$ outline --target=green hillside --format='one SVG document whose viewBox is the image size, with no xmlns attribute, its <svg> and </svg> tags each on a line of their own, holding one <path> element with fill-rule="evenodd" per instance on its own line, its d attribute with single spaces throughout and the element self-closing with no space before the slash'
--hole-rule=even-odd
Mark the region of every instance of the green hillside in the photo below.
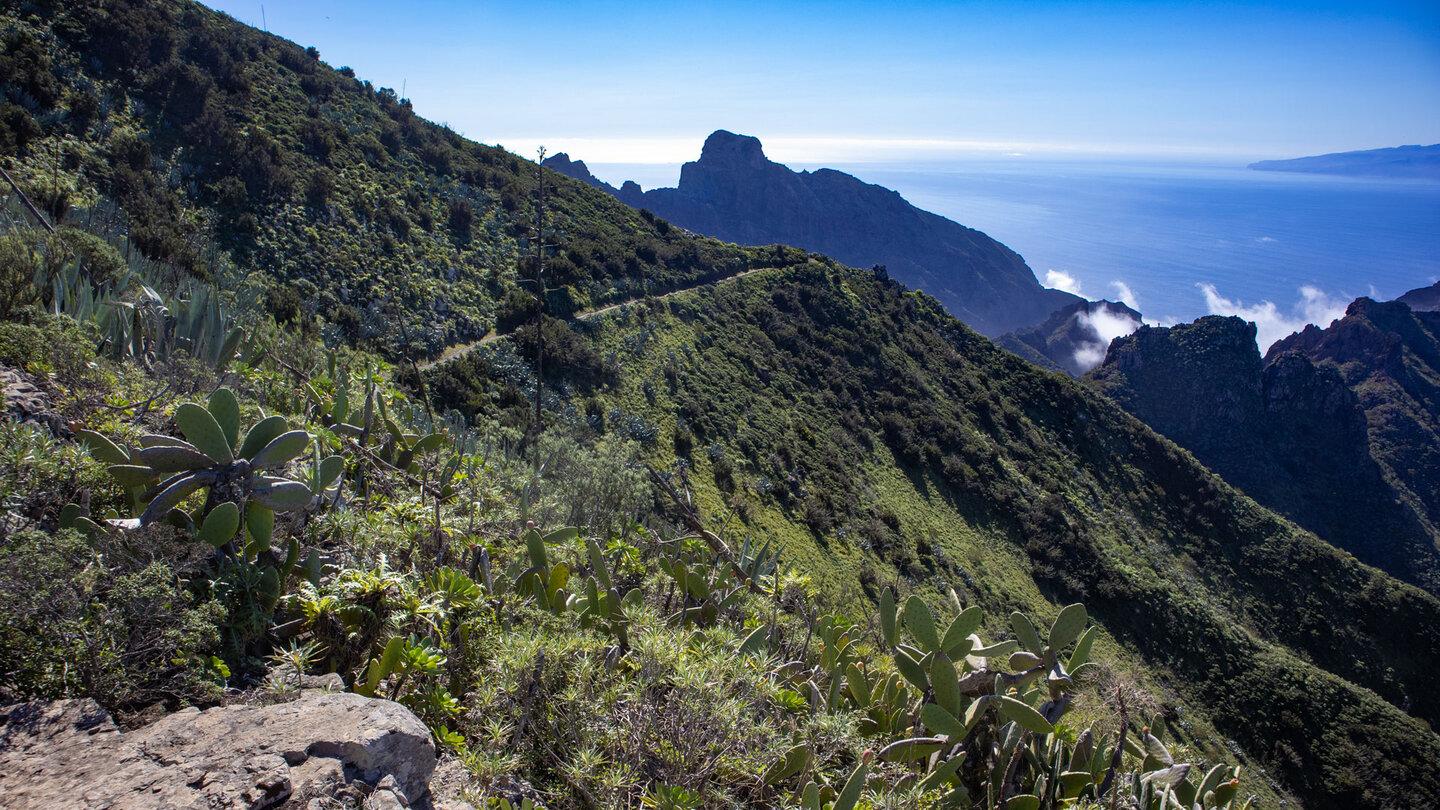
<svg viewBox="0 0 1440 810">
<path fill-rule="evenodd" d="M 647 806 L 1108 806 L 1118 797 L 1159 808 L 1168 779 L 1210 810 L 1237 789 L 1219 762 L 1246 764 L 1238 789 L 1271 807 L 1298 797 L 1309 808 L 1420 806 L 1440 802 L 1438 702 L 1425 678 L 1440 653 L 1440 601 L 1360 563 L 1252 502 L 1102 396 L 999 350 L 920 293 L 798 250 L 743 248 L 693 236 L 497 148 L 469 143 L 304 49 L 179 2 L 4 2 L 0 144 L 7 171 L 59 232 L 50 234 L 13 194 L 0 211 L 0 368 L 40 393 L 6 406 L 31 424 L 0 421 L 0 481 L 11 518 L 0 524 L 0 698 L 90 696 L 129 716 L 222 700 L 221 684 L 282 698 L 288 671 L 339 671 L 350 689 L 399 699 L 418 713 L 472 781 L 477 803 L 535 795 L 548 807 Z M 545 177 L 547 316 L 537 331 L 528 260 L 541 176 Z M 494 331 L 502 335 L 422 372 L 417 361 Z M 544 433 L 534 431 L 535 355 L 544 356 Z M 221 477 L 237 457 L 274 472 L 275 479 Z"/>
<path fill-rule="evenodd" d="M 419 357 L 480 336 L 525 302 L 511 299 L 534 228 L 532 199 L 538 183 L 536 165 L 496 147 L 480 145 L 416 116 L 405 98 L 320 62 L 318 54 L 189 2 L 65 3 L 0 3 L 8 22 L 0 77 L 8 95 L 0 119 L 0 144 L 13 159 L 9 171 L 46 209 L 83 208 L 88 228 L 129 238 L 144 255 L 202 273 L 221 249 L 247 270 L 263 273 L 267 305 L 282 322 L 306 323 L 317 316 L 335 327 L 335 338 L 391 347 L 408 342 Z M 547 169 L 550 190 L 546 242 L 564 244 L 547 266 L 552 307 L 561 310 L 625 300 L 770 263 L 765 251 L 689 237 Z M 104 196 L 120 206 L 93 206 Z"/>
<path fill-rule="evenodd" d="M 924 592 L 955 591 L 994 614 L 1018 608 L 1043 614 L 1068 601 L 1084 600 L 1111 636 L 1146 663 L 1165 666 L 1176 704 L 1213 719 L 1222 739 L 1234 739 L 1315 807 L 1353 806 L 1404 795 L 1415 776 L 1404 762 L 1418 763 L 1440 744 L 1428 727 L 1440 706 L 1424 694 L 1428 663 L 1440 649 L 1440 602 L 1359 562 L 1240 496 L 1179 448 L 1065 377 L 1027 365 L 945 315 L 933 300 L 857 271 L 816 262 L 795 270 L 762 273 L 569 326 L 573 342 L 624 370 L 597 390 L 576 384 L 568 420 L 577 428 L 642 440 L 653 460 L 682 469 L 716 517 L 730 514 L 757 537 L 779 538 L 839 603 L 859 609 L 885 584 L 898 581 Z M 519 420 L 528 382 L 512 349 L 501 345 L 429 372 L 434 397 Z M 1380 776 L 1351 784 L 1350 763 L 1378 758 L 1406 776 L 1382 788 Z M 547 367 L 565 366 L 559 348 Z"/>
</svg>

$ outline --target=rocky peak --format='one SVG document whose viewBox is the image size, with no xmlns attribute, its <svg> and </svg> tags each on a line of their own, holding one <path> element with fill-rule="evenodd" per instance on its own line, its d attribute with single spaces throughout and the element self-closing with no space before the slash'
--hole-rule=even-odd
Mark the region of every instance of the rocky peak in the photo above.
<svg viewBox="0 0 1440 810">
<path fill-rule="evenodd" d="M 567 153 L 559 152 L 545 159 L 542 165 L 555 171 L 613 195 L 617 193 L 613 187 L 593 176 L 583 160 L 571 160 Z"/>
<path fill-rule="evenodd" d="M 717 130 L 706 139 L 699 159 L 700 163 L 730 168 L 743 167 L 757 168 L 769 162 L 765 156 L 759 139 L 752 136 L 740 135 L 724 130 Z"/>
<path fill-rule="evenodd" d="M 1236 317 L 1208 316 L 1192 323 L 1168 327 L 1143 326 L 1131 335 L 1114 339 L 1103 363 L 1090 376 L 1106 393 L 1158 431 L 1187 448 L 1223 476 L 1233 466 L 1247 463 L 1237 451 L 1237 439 L 1250 436 L 1263 419 L 1261 360 L 1255 341 L 1256 325 Z"/>
<path fill-rule="evenodd" d="M 1104 363 L 1085 378 L 1131 413 L 1183 447 L 1245 494 L 1364 560 L 1433 593 L 1440 590 L 1440 559 L 1425 518 L 1405 504 L 1437 503 L 1438 483 L 1424 472 L 1435 468 L 1437 455 L 1426 450 L 1393 464 L 1385 446 L 1436 448 L 1434 420 L 1422 403 L 1440 401 L 1405 365 L 1435 352 L 1436 340 L 1405 337 L 1410 332 L 1427 334 L 1422 317 L 1440 319 L 1429 313 L 1412 313 L 1403 305 L 1360 299 L 1351 305 L 1346 317 L 1325 330 L 1312 326 L 1275 344 L 1262 362 L 1255 344 L 1256 326 L 1235 317 L 1210 316 L 1175 328 L 1143 327 L 1130 336 L 1115 339 Z M 1387 478 L 1381 464 L 1407 472 Z M 1404 441 L 1387 441 L 1387 432 L 1403 431 Z"/>
</svg>

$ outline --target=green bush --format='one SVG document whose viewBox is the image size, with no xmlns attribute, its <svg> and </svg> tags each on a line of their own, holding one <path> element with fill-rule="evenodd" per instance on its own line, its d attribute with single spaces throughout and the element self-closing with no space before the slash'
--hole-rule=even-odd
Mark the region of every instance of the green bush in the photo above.
<svg viewBox="0 0 1440 810">
<path fill-rule="evenodd" d="M 217 647 L 220 610 L 214 603 L 196 601 L 170 564 L 118 549 L 97 549 L 75 531 L 63 530 L 52 535 L 25 529 L 0 539 L 0 697 L 8 701 L 34 698 L 91 697 L 110 710 L 137 709 L 161 699 L 168 704 L 212 701 L 218 698 L 218 678 L 223 674 L 212 657 Z M 158 552 L 164 541 L 153 534 L 131 542 L 136 551 L 148 545 Z"/>
<path fill-rule="evenodd" d="M 35 241 L 28 231 L 0 235 L 0 320 L 8 319 L 17 308 L 37 302 L 41 292 L 34 282 L 43 265 L 42 257 Z"/>
</svg>

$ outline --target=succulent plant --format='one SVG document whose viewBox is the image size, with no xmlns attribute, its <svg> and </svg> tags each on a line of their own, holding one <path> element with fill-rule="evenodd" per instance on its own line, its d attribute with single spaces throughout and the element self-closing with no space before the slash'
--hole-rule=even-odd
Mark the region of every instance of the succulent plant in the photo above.
<svg viewBox="0 0 1440 810">
<path fill-rule="evenodd" d="M 311 485 L 275 475 L 310 446 L 312 437 L 304 430 L 290 430 L 282 416 L 268 416 L 251 427 L 241 440 L 239 404 L 230 389 L 220 388 L 202 405 L 184 402 L 174 412 L 174 420 L 184 438 L 154 434 L 141 436 L 139 448 L 125 449 L 94 431 L 83 431 L 81 437 L 99 460 L 110 462 L 109 472 L 146 507 L 137 520 L 123 524 L 145 526 L 165 519 L 196 529 L 200 537 L 217 548 L 227 547 L 243 524 L 250 539 L 249 551 L 269 548 L 276 511 L 302 510 L 313 501 L 312 485 L 323 491 L 339 478 L 344 462 L 337 456 L 316 460 L 310 473 Z M 194 513 L 181 512 L 176 507 L 202 488 L 208 490 L 205 503 Z"/>
</svg>

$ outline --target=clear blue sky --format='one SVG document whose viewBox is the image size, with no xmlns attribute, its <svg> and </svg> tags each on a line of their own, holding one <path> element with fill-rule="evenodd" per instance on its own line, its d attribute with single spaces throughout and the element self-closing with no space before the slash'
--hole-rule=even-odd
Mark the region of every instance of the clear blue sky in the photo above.
<svg viewBox="0 0 1440 810">
<path fill-rule="evenodd" d="M 677 162 L 693 159 L 704 136 L 717 127 L 757 135 L 773 158 L 794 163 L 889 161 L 986 154 L 1150 156 L 1251 159 L 1440 141 L 1440 3 L 823 2 L 595 3 L 327 0 L 206 0 L 208 5 L 319 51 L 323 60 L 410 96 L 418 112 L 477 140 L 532 155 L 537 143 L 595 162 Z"/>
</svg>

